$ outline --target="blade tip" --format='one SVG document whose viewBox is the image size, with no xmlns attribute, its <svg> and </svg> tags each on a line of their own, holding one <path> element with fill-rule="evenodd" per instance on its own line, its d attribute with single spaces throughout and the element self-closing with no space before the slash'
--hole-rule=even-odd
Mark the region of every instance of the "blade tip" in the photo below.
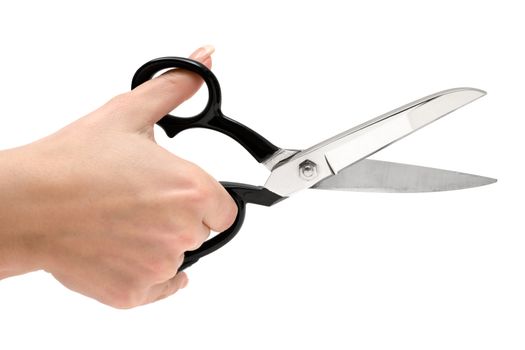
<svg viewBox="0 0 525 350">
<path fill-rule="evenodd" d="M 481 177 L 482 181 L 481 183 L 476 186 L 472 186 L 474 187 L 478 187 L 490 185 L 498 182 L 498 180 L 494 178 L 486 177 Z"/>
<path fill-rule="evenodd" d="M 465 91 L 469 91 L 472 92 L 477 93 L 478 97 L 476 98 L 479 98 L 484 96 L 488 93 L 486 91 L 478 88 L 468 87 L 464 87 L 462 88 L 458 88 L 457 90 Z"/>
<path fill-rule="evenodd" d="M 475 88 L 470 88 L 470 89 L 479 93 L 480 97 L 484 96 L 488 93 L 486 91 L 481 89 Z"/>
</svg>

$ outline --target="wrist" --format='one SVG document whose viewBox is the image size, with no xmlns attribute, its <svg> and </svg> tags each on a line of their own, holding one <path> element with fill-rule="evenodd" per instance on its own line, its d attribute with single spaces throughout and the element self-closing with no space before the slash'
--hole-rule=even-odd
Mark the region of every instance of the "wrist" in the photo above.
<svg viewBox="0 0 525 350">
<path fill-rule="evenodd" d="M 38 193 L 38 182 L 35 175 L 29 167 L 31 162 L 26 160 L 24 147 L 0 151 L 0 278 L 26 273 L 42 268 L 43 252 L 46 238 L 45 231 L 39 223 L 39 199 L 34 193 Z"/>
</svg>

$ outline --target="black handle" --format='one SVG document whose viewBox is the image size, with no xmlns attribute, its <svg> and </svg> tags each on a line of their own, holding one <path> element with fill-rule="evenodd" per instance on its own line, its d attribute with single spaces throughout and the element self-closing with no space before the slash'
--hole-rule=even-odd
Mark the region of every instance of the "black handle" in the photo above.
<svg viewBox="0 0 525 350">
<path fill-rule="evenodd" d="M 174 116 L 169 114 L 162 118 L 157 124 L 162 127 L 169 137 L 173 137 L 185 129 L 198 127 L 212 129 L 218 131 L 231 137 L 243 146 L 258 162 L 262 162 L 268 158 L 278 150 L 278 148 L 256 132 L 240 123 L 224 116 L 221 110 L 221 91 L 219 83 L 214 74 L 205 66 L 199 62 L 190 59 L 178 57 L 164 57 L 151 60 L 138 69 L 133 78 L 132 83 L 132 89 L 152 78 L 154 75 L 162 70 L 170 68 L 179 68 L 188 70 L 200 75 L 205 82 L 208 88 L 208 101 L 202 112 L 190 118 L 183 118 Z"/>
<path fill-rule="evenodd" d="M 220 182 L 226 189 L 235 201 L 238 208 L 238 214 L 232 226 L 225 231 L 204 242 L 197 250 L 186 252 L 183 262 L 178 271 L 181 271 L 195 263 L 201 258 L 215 251 L 229 242 L 239 231 L 243 223 L 245 215 L 245 207 L 247 203 L 252 203 L 266 206 L 270 206 L 285 198 L 278 195 L 270 191 L 263 187 L 254 186 L 240 183 Z"/>
</svg>

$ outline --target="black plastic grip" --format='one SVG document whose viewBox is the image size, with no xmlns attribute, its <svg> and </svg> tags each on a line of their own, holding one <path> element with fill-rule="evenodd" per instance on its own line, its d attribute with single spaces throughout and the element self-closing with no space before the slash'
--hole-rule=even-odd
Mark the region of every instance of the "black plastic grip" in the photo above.
<svg viewBox="0 0 525 350">
<path fill-rule="evenodd" d="M 138 69 L 133 78 L 132 83 L 132 89 L 153 78 L 155 74 L 165 69 L 174 68 L 179 68 L 194 72 L 201 76 L 208 88 L 208 102 L 202 111 L 198 114 L 192 117 L 186 118 L 177 117 L 170 114 L 163 117 L 157 124 L 162 127 L 169 137 L 173 137 L 183 130 L 196 127 L 212 129 L 227 135 L 235 140 L 243 146 L 258 162 L 262 162 L 268 158 L 279 149 L 258 133 L 238 122 L 225 116 L 221 110 L 221 91 L 219 83 L 214 74 L 205 66 L 199 62 L 187 58 L 175 57 L 164 57 L 151 60 Z"/>
<path fill-rule="evenodd" d="M 185 253 L 184 260 L 179 269 L 181 271 L 195 263 L 201 258 L 215 251 L 223 246 L 233 239 L 240 229 L 244 221 L 245 215 L 245 207 L 247 203 L 251 203 L 266 206 L 270 206 L 286 198 L 278 195 L 270 191 L 263 187 L 249 185 L 240 183 L 222 182 L 221 183 L 232 197 L 237 205 L 238 209 L 237 217 L 231 227 L 213 237 L 205 242 L 197 249 L 193 251 L 189 251 Z"/>
</svg>

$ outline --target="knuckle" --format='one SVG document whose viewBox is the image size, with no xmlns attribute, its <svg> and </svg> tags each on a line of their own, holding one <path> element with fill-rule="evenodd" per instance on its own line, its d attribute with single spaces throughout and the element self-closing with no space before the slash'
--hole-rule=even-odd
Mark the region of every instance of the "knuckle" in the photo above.
<svg viewBox="0 0 525 350">
<path fill-rule="evenodd" d="M 194 179 L 187 193 L 187 198 L 186 198 L 188 205 L 198 208 L 204 208 L 210 199 L 212 194 L 212 190 L 205 180 L 199 179 Z"/>
<path fill-rule="evenodd" d="M 175 264 L 173 265 L 176 267 L 177 271 L 178 269 L 182 264 L 184 260 L 184 253 L 180 254 L 176 257 L 174 259 Z"/>
<path fill-rule="evenodd" d="M 195 164 L 184 160 L 180 167 L 176 171 L 177 176 L 182 180 L 180 183 L 184 188 L 184 199 L 187 205 L 196 206 L 203 208 L 216 196 L 217 189 L 216 188 L 218 185 L 205 171 Z"/>
<path fill-rule="evenodd" d="M 111 293 L 107 300 L 102 300 L 102 302 L 108 305 L 118 309 L 129 309 L 141 305 L 142 301 L 140 295 L 136 290 L 129 288 L 119 288 Z"/>
<path fill-rule="evenodd" d="M 163 85 L 166 90 L 171 90 L 175 89 L 179 92 L 177 96 L 178 104 L 179 104 L 187 100 L 192 94 L 186 89 L 180 89 L 181 85 L 187 83 L 186 78 L 188 72 L 186 72 L 176 69 L 172 69 L 162 74 L 156 78 Z"/>
<path fill-rule="evenodd" d="M 169 281 L 165 282 L 161 291 L 159 292 L 154 301 L 158 301 L 159 300 L 164 299 L 174 294 L 179 288 L 179 286 L 174 283 L 172 279 Z"/>
<path fill-rule="evenodd" d="M 131 101 L 131 96 L 130 92 L 126 92 L 128 93 L 123 93 L 115 96 L 108 101 L 102 108 L 106 113 L 103 115 L 109 115 L 113 117 L 120 118 L 124 117 L 124 115 L 128 112 Z"/>
<path fill-rule="evenodd" d="M 180 72 L 175 69 L 170 69 L 172 70 L 167 71 L 160 75 L 159 75 L 157 79 L 162 80 L 162 82 L 167 84 L 169 85 L 173 85 L 177 86 L 180 82 L 179 75 Z"/>
<path fill-rule="evenodd" d="M 225 212 L 225 220 L 227 221 L 227 225 L 230 226 L 233 224 L 238 214 L 238 207 L 234 200 L 230 197 L 227 202 L 229 203 L 225 205 L 226 214 Z"/>
<path fill-rule="evenodd" d="M 114 107 L 118 109 L 119 108 L 126 106 L 129 102 L 130 94 L 126 92 L 115 96 L 109 100 L 108 105 Z"/>
<path fill-rule="evenodd" d="M 167 252 L 165 253 L 156 255 L 150 258 L 150 260 L 147 265 L 145 278 L 150 282 L 159 283 L 157 282 L 162 282 L 174 276 L 179 265 L 177 265 L 179 262 L 179 255 L 171 252 Z"/>
<path fill-rule="evenodd" d="M 238 213 L 238 208 L 233 199 L 231 197 L 223 203 L 221 207 L 223 212 L 221 216 L 222 220 L 218 224 L 216 229 L 220 231 L 226 230 L 233 225 L 237 217 Z"/>
<path fill-rule="evenodd" d="M 191 251 L 197 249 L 202 245 L 203 241 L 195 232 L 190 232 L 192 233 L 181 234 L 179 237 L 179 247 L 181 247 L 186 251 Z"/>
<path fill-rule="evenodd" d="M 191 83 L 194 78 L 200 78 L 196 74 L 189 71 L 174 68 L 168 70 L 161 74 L 156 78 L 166 84 L 171 88 L 175 87 L 179 87 L 183 84 Z M 182 93 L 182 97 L 186 97 L 190 94 L 186 93 Z"/>
</svg>

